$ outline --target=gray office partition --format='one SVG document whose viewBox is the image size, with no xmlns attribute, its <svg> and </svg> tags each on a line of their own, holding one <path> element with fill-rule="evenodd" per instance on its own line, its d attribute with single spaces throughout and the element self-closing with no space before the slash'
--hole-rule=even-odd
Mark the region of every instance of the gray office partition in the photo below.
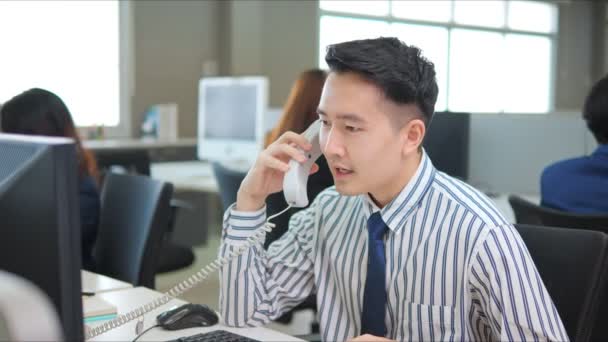
<svg viewBox="0 0 608 342">
<path fill-rule="evenodd" d="M 486 192 L 534 194 L 539 194 L 539 178 L 544 167 L 558 160 L 590 154 L 597 145 L 578 112 L 570 114 L 473 114 L 471 120 L 470 163 L 470 184 Z"/>
</svg>

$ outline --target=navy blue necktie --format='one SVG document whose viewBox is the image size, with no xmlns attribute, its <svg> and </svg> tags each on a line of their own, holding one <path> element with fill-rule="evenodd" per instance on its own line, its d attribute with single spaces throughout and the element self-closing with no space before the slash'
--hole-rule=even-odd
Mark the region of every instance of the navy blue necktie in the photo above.
<svg viewBox="0 0 608 342">
<path fill-rule="evenodd" d="M 383 238 L 388 228 L 382 219 L 380 212 L 376 212 L 369 217 L 368 222 L 368 264 L 366 280 L 364 292 L 363 307 L 361 318 L 361 334 L 369 334 L 384 337 L 386 336 L 386 327 L 384 322 L 387 297 L 385 283 L 386 270 L 385 249 Z"/>
</svg>

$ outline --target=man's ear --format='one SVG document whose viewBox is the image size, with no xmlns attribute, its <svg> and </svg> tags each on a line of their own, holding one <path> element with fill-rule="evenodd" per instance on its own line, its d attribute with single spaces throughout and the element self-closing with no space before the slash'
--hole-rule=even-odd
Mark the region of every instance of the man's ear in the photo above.
<svg viewBox="0 0 608 342">
<path fill-rule="evenodd" d="M 401 129 L 401 133 L 403 141 L 403 146 L 402 151 L 404 156 L 412 155 L 410 153 L 416 152 L 422 144 L 422 142 L 426 132 L 426 128 L 424 122 L 420 119 L 412 119 Z"/>
</svg>

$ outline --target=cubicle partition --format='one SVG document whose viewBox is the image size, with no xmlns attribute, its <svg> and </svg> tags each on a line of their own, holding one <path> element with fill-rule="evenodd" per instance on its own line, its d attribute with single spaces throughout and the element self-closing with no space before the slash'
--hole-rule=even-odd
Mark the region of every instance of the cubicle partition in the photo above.
<svg viewBox="0 0 608 342">
<path fill-rule="evenodd" d="M 471 132 L 469 170 L 469 183 L 485 192 L 504 193 L 538 194 L 540 176 L 545 166 L 561 159 L 587 155 L 593 152 L 597 145 L 581 117 L 579 112 L 569 114 L 473 114 L 471 118 Z"/>
</svg>

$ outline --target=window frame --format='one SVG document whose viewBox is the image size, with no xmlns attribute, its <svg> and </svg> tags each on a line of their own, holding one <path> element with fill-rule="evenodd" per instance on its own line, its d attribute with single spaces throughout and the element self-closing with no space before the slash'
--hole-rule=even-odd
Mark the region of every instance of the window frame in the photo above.
<svg viewBox="0 0 608 342">
<path fill-rule="evenodd" d="M 555 111 L 555 99 L 558 45 L 559 25 L 559 8 L 556 9 L 555 24 L 555 30 L 550 33 L 546 33 L 522 30 L 512 29 L 508 27 L 509 8 L 508 3 L 512 0 L 503 0 L 505 11 L 504 21 L 501 27 L 497 28 L 456 23 L 454 20 L 454 13 L 455 9 L 454 2 L 459 0 L 452 0 L 450 21 L 446 22 L 441 22 L 395 17 L 392 12 L 392 2 L 397 0 L 385 0 L 389 2 L 389 14 L 384 16 L 378 15 L 369 15 L 357 13 L 352 13 L 328 10 L 321 9 L 320 0 L 317 0 L 317 4 L 316 8 L 317 14 L 317 29 L 316 60 L 320 60 L 321 24 L 321 17 L 328 16 L 350 19 L 363 19 L 387 22 L 389 24 L 397 23 L 402 24 L 408 24 L 446 28 L 448 31 L 448 44 L 447 48 L 448 58 L 446 73 L 446 106 L 445 111 L 449 111 L 450 81 L 450 71 L 451 65 L 450 60 L 451 48 L 451 34 L 453 29 L 464 29 L 485 32 L 499 33 L 504 37 L 508 34 L 519 34 L 529 36 L 542 37 L 549 38 L 551 43 L 550 72 L 548 83 L 549 91 L 548 108 L 547 112 L 536 112 L 532 114 L 548 114 Z M 509 112 L 503 110 L 496 112 L 473 112 L 477 114 L 530 114 L 527 112 Z M 553 2 L 545 0 L 528 0 L 528 1 L 554 4 Z"/>
</svg>

